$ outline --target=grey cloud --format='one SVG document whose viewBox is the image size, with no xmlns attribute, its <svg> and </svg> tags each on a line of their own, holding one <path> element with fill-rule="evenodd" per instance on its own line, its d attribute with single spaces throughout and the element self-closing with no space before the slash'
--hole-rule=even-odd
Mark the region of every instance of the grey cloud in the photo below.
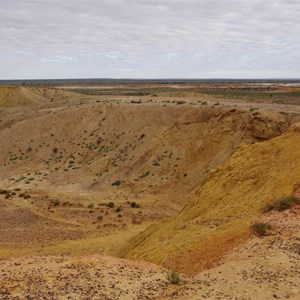
<svg viewBox="0 0 300 300">
<path fill-rule="evenodd" d="M 0 58 L 1 78 L 44 77 L 126 77 L 126 70 L 129 77 L 212 77 L 216 76 L 227 77 L 255 76 L 279 77 L 283 74 L 292 77 L 299 76 L 300 64 L 300 24 L 298 20 L 300 13 L 300 2 L 289 0 L 264 1 L 260 0 L 95 0 L 22 0 L 8 1 L 0 0 Z M 57 63 L 61 65 L 57 75 Z"/>
</svg>

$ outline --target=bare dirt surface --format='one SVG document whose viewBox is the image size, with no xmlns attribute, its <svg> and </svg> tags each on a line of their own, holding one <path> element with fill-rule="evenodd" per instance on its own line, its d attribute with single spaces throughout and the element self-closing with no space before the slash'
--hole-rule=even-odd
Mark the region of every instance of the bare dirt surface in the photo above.
<svg viewBox="0 0 300 300">
<path fill-rule="evenodd" d="M 4 205 L 3 214 L 11 217 L 11 226 L 15 219 L 27 221 L 23 223 L 16 221 L 14 226 L 7 227 L 3 217 L 0 245 L 0 254 L 4 257 L 23 255 L 27 253 L 92 253 L 100 248 L 107 254 L 121 255 L 130 239 L 157 221 L 177 214 L 188 202 L 213 169 L 224 164 L 241 144 L 249 144 L 272 138 L 287 130 L 290 122 L 281 114 L 228 107 L 171 103 L 126 103 L 110 100 L 104 104 L 105 96 L 87 96 L 53 89 L 13 88 L 7 100 L 7 88 L 3 93 L 3 102 L 12 104 L 9 100 L 33 93 L 42 99 L 40 104 L 28 102 L 25 106 L 3 107 L 2 120 L 0 158 L 2 169 L 0 175 L 0 203 Z"/>
<path fill-rule="evenodd" d="M 143 85 L 74 86 L 56 88 L 34 87 L 0 87 L 0 299 L 192 299 L 299 299 L 299 238 L 299 207 L 282 212 L 270 212 L 261 216 L 261 207 L 280 197 L 298 193 L 300 157 L 298 86 L 278 85 L 229 86 L 225 85 Z M 250 226 L 256 220 L 270 223 L 273 227 L 266 236 L 259 238 L 250 235 Z M 182 282 L 178 285 L 171 285 L 165 277 L 171 269 L 181 272 Z"/>
<path fill-rule="evenodd" d="M 59 256 L 24 257 L 0 262 L 0 299 L 122 299 L 126 300 L 151 299 L 180 299 L 184 300 L 209 299 L 300 299 L 300 262 L 299 258 L 300 252 L 300 221 L 300 208 L 294 208 L 284 212 L 271 212 L 261 218 L 261 220 L 270 222 L 273 228 L 269 235 L 261 238 L 252 237 L 244 244 L 234 249 L 222 259 L 219 266 L 192 276 L 181 275 L 183 281 L 178 285 L 171 285 L 166 278 L 167 270 L 147 262 L 125 260 L 104 256 L 100 254 L 81 257 Z"/>
<path fill-rule="evenodd" d="M 205 183 L 200 186 L 196 195 L 182 210 L 178 215 L 154 224 L 131 241 L 126 257 L 143 259 L 164 265 L 171 269 L 175 267 L 183 272 L 192 274 L 202 269 L 211 268 L 223 254 L 247 239 L 249 235 L 249 228 L 256 217 L 261 214 L 263 207 L 282 197 L 290 196 L 293 192 L 294 185 L 299 182 L 300 152 L 299 126 L 293 126 L 288 131 L 277 137 L 264 142 L 241 146 L 223 166 L 211 172 Z"/>
</svg>

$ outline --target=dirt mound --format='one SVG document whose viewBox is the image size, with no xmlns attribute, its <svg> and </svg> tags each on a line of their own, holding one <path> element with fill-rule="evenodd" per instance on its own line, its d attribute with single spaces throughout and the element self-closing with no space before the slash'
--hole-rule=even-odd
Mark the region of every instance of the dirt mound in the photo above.
<svg viewBox="0 0 300 300">
<path fill-rule="evenodd" d="M 208 179 L 199 189 L 193 201 L 177 216 L 159 223 L 151 227 L 132 241 L 131 247 L 127 252 L 126 257 L 144 259 L 186 272 L 191 273 L 213 266 L 223 254 L 248 237 L 251 223 L 261 212 L 262 207 L 280 197 L 290 195 L 294 184 L 299 181 L 300 174 L 296 170 L 300 168 L 300 137 L 295 125 L 291 130 L 272 140 L 252 145 L 242 145 L 224 166 L 211 173 Z"/>
<path fill-rule="evenodd" d="M 66 99 L 77 94 L 75 94 L 56 89 L 42 88 L 13 87 L 0 87 L 0 107 L 30 106 L 35 105 L 46 104 L 50 102 L 59 101 Z"/>
<path fill-rule="evenodd" d="M 35 93 L 33 93 L 31 89 L 29 89 L 18 87 L 1 87 L 0 90 L 0 107 L 26 106 L 29 105 L 45 103 L 47 102 L 47 99 Z"/>
</svg>

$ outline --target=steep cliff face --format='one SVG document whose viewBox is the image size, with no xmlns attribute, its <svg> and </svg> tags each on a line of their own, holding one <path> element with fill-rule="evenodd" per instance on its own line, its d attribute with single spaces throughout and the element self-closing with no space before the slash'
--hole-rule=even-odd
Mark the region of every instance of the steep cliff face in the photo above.
<svg viewBox="0 0 300 300">
<path fill-rule="evenodd" d="M 223 254 L 248 237 L 250 225 L 261 212 L 262 207 L 280 197 L 290 195 L 294 191 L 298 192 L 297 182 L 300 178 L 300 138 L 299 125 L 294 125 L 289 131 L 276 138 L 260 143 L 240 146 L 224 166 L 213 171 L 203 185 L 199 187 L 198 191 L 195 197 L 182 211 L 179 215 L 156 224 L 135 238 L 127 249 L 124 249 L 125 256 L 129 258 L 139 258 L 162 264 L 170 268 L 189 273 L 194 273 L 214 265 Z"/>
</svg>

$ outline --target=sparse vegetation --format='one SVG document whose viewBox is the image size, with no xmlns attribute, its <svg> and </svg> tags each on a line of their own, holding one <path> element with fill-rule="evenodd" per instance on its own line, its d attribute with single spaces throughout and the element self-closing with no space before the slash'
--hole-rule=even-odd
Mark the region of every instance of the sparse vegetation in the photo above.
<svg viewBox="0 0 300 300">
<path fill-rule="evenodd" d="M 259 237 L 265 236 L 267 233 L 267 231 L 271 229 L 271 225 L 268 223 L 256 222 L 251 226 L 251 230 L 253 234 Z"/>
<path fill-rule="evenodd" d="M 150 175 L 150 171 L 146 171 L 143 175 L 140 176 L 140 179 L 144 178 Z"/>
<path fill-rule="evenodd" d="M 113 203 L 112 201 L 108 203 L 107 206 L 107 207 L 112 208 L 116 207 L 115 206 L 114 201 Z"/>
<path fill-rule="evenodd" d="M 134 201 L 130 203 L 130 206 L 133 208 L 140 208 L 140 205 Z"/>
<path fill-rule="evenodd" d="M 182 281 L 180 276 L 179 273 L 176 272 L 176 271 L 172 271 L 170 272 L 166 275 L 166 279 L 172 284 L 178 285 Z"/>
<path fill-rule="evenodd" d="M 186 101 L 182 100 L 180 100 L 176 102 L 178 105 L 181 105 L 186 103 Z"/>
<path fill-rule="evenodd" d="M 258 217 L 257 204 L 261 208 L 270 195 L 252 193 L 260 184 L 248 189 L 244 182 L 252 164 L 233 164 L 239 171 L 237 176 L 229 170 L 230 177 L 239 184 L 242 194 L 232 195 L 232 199 L 228 176 L 210 187 L 204 185 L 203 194 L 194 194 L 200 182 L 215 179 L 207 177 L 211 169 L 226 161 L 236 150 L 240 142 L 249 143 L 269 139 L 285 130 L 287 123 L 295 121 L 289 116 L 286 123 L 270 116 L 263 115 L 248 128 L 246 123 L 255 118 L 255 105 L 260 106 L 258 98 L 244 106 L 248 109 L 223 107 L 211 109 L 219 96 L 222 107 L 224 98 L 234 96 L 240 101 L 258 93 L 266 94 L 269 90 L 224 89 L 207 85 L 205 89 L 195 88 L 192 94 L 183 95 L 188 90 L 181 87 L 175 90 L 169 86 L 163 86 L 168 91 L 161 96 L 162 89 L 154 89 L 150 84 L 147 88 L 154 98 L 124 97 L 119 100 L 104 96 L 95 103 L 97 98 L 81 96 L 74 107 L 58 101 L 59 107 L 54 103 L 48 113 L 58 115 L 49 124 L 41 125 L 41 131 L 38 122 L 43 121 L 43 114 L 48 114 L 45 103 L 41 112 L 37 105 L 38 118 L 34 121 L 35 127 L 30 128 L 30 115 L 24 114 L 28 126 L 24 126 L 24 132 L 16 126 L 8 131 L 4 112 L 4 154 L 1 159 L 4 172 L 1 183 L 12 190 L 0 195 L 4 211 L 17 209 L 16 219 L 21 225 L 20 218 L 26 218 L 29 211 L 38 213 L 37 221 L 32 227 L 43 231 L 38 222 L 42 222 L 48 233 L 39 237 L 45 246 L 52 245 L 51 239 L 68 239 L 67 247 L 78 248 L 97 247 L 102 236 L 117 247 L 130 241 L 127 229 L 134 236 L 139 233 L 145 241 L 132 250 L 128 257 L 141 253 L 156 262 L 172 248 L 172 243 L 187 253 L 184 260 L 195 253 L 189 251 L 190 245 L 199 244 L 199 262 L 209 256 L 210 246 L 199 243 L 214 238 L 218 245 L 218 255 L 222 253 L 226 231 L 235 234 L 235 228 L 250 231 L 249 221 Z M 277 151 L 278 168 L 287 179 L 279 186 L 274 178 L 280 178 L 274 169 L 270 177 L 274 186 L 272 193 L 282 195 L 282 191 L 289 190 L 298 179 L 290 162 L 285 169 L 286 161 L 281 151 Z M 260 155 L 255 147 L 245 147 L 245 154 L 255 157 L 257 172 L 264 172 L 264 162 L 267 169 L 270 155 Z M 161 232 L 168 247 L 162 247 L 148 234 L 140 233 L 151 223 L 154 229 Z M 252 224 L 252 232 L 260 237 L 268 234 L 269 224 Z M 283 210 L 295 204 L 285 200 L 272 205 L 268 209 Z M 159 220 L 174 214 L 174 231 Z M 193 205 L 189 211 L 182 210 L 183 219 L 177 217 L 177 211 L 191 199 Z M 168 279 L 171 283 L 178 284 L 181 277 L 175 272 L 169 272 Z M 124 84 L 123 93 L 138 95 L 143 89 L 128 89 Z M 192 221 L 193 210 L 199 215 L 199 231 Z M 62 130 L 63 124 L 57 120 L 72 124 L 70 130 Z M 111 88 L 102 90 L 102 94 L 119 91 Z M 181 257 L 177 256 L 179 270 L 183 272 Z M 23 198 L 32 197 L 30 201 L 19 198 L 10 191 L 15 191 Z M 196 202 L 205 194 L 210 201 Z M 111 240 L 109 235 L 119 231 L 124 230 L 120 235 L 113 236 Z M 73 247 L 73 241 L 78 239 L 81 247 Z M 292 153 L 297 146 L 296 142 L 286 153 Z M 48 128 L 56 134 L 43 134 Z M 168 195 L 170 200 L 161 205 L 159 201 L 167 199 Z M 208 212 L 207 219 L 203 218 L 202 211 Z M 135 101 L 141 105 L 130 104 L 131 99 Z M 276 213 L 281 218 L 291 213 L 281 214 Z M 211 143 L 219 140 L 223 142 L 223 137 L 226 143 Z M 55 226 L 55 221 L 62 221 L 59 226 Z M 108 244 L 107 249 L 116 250 Z M 277 229 L 277 224 L 272 222 L 272 226 Z M 204 91 L 211 96 L 205 98 Z M 191 225 L 194 230 L 187 233 Z M 86 237 L 88 243 L 81 243 Z M 119 112 L 121 117 L 114 118 Z M 50 212 L 55 214 L 49 219 Z M 48 234 L 52 227 L 55 231 Z M 31 136 L 35 136 L 35 141 L 31 140 Z M 91 94 L 96 90 L 89 89 Z M 209 102 L 201 100 L 208 98 Z M 218 185 L 220 189 L 213 189 Z"/>
<path fill-rule="evenodd" d="M 28 194 L 24 193 L 20 193 L 19 196 L 21 198 L 28 199 L 32 197 Z"/>
<path fill-rule="evenodd" d="M 300 198 L 294 195 L 291 195 L 291 196 L 279 198 L 279 199 L 272 203 L 267 205 L 263 208 L 263 212 L 265 213 L 273 210 L 282 211 L 288 209 L 293 205 L 300 205 Z"/>
<path fill-rule="evenodd" d="M 60 205 L 60 201 L 56 199 L 55 200 L 51 200 L 50 204 L 51 202 L 51 206 L 56 207 Z"/>
<path fill-rule="evenodd" d="M 117 180 L 113 182 L 112 185 L 113 186 L 119 186 L 123 183 L 122 182 L 121 180 Z"/>
<path fill-rule="evenodd" d="M 5 189 L 1 189 L 0 192 L 0 194 L 4 194 L 5 195 L 10 193 L 11 192 Z"/>
</svg>

